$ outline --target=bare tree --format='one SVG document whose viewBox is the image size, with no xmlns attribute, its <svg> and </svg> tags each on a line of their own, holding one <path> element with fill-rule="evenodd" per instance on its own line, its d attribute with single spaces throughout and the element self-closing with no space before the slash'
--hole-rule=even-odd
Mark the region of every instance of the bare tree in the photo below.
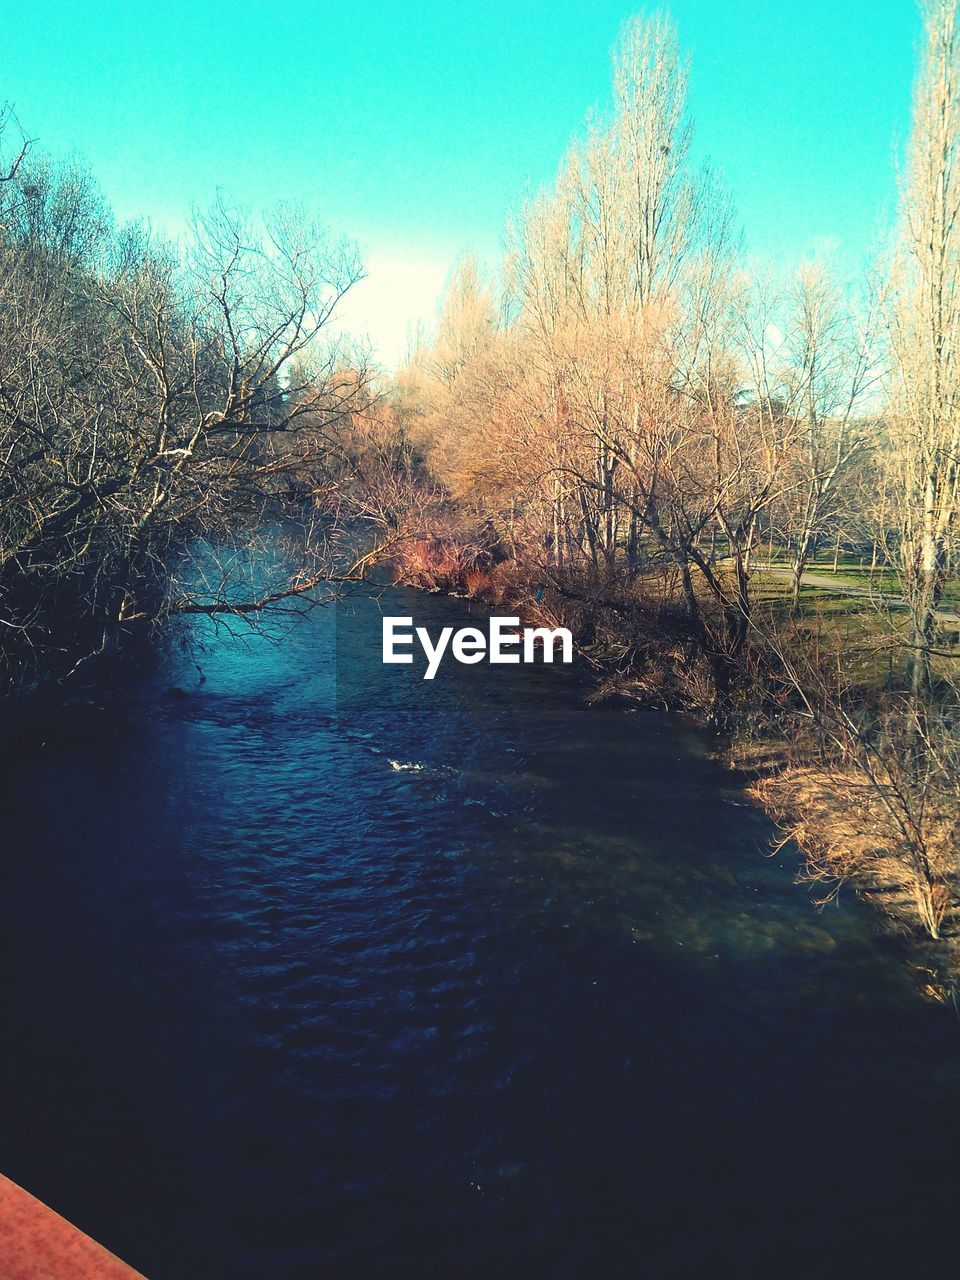
<svg viewBox="0 0 960 1280">
<path fill-rule="evenodd" d="M 323 339 L 334 309 L 362 272 L 354 248 L 333 241 L 296 211 L 283 207 L 257 231 L 221 201 L 199 221 L 188 261 L 136 226 L 118 232 L 87 174 L 38 159 L 20 159 L 10 181 L 0 188 L 0 613 L 11 680 L 61 673 L 92 654 L 115 647 L 124 632 L 174 611 L 253 611 L 261 602 L 302 593 L 326 578 L 351 571 L 351 563 L 333 557 L 328 527 L 321 539 L 325 555 L 310 554 L 310 567 L 291 565 L 284 579 L 244 590 L 235 577 L 221 593 L 210 594 L 211 577 L 192 577 L 186 551 L 206 537 L 236 543 L 252 540 L 269 504 L 283 497 L 295 472 L 324 471 L 336 444 L 332 427 L 346 415 L 366 376 L 342 377 L 342 355 Z M 332 487 L 319 485 L 328 526 L 341 509 Z M 308 414 L 314 431 L 300 433 Z"/>
<path fill-rule="evenodd" d="M 903 191 L 902 244 L 895 270 L 891 344 L 895 379 L 889 429 L 904 495 L 900 515 L 901 568 L 912 621 L 912 684 L 917 702 L 929 687 L 936 620 L 950 544 L 956 535 L 960 487 L 960 41 L 957 0 L 925 0 L 922 66 L 916 89 L 908 170 Z"/>
</svg>

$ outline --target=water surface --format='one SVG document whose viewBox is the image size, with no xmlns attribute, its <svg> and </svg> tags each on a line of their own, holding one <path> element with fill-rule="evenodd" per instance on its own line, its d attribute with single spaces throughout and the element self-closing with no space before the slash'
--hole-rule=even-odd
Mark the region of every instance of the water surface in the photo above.
<svg viewBox="0 0 960 1280">
<path fill-rule="evenodd" d="M 284 643 L 196 624 L 202 650 L 180 649 L 109 703 L 70 714 L 7 759 L 0 794 L 5 849 L 0 868 L 0 933 L 4 945 L 1 1168 L 156 1280 L 476 1275 L 510 1277 L 890 1274 L 904 1258 L 938 1258 L 958 1194 L 960 1035 L 951 1013 L 919 1001 L 901 944 L 880 938 L 869 912 L 844 895 L 839 909 L 815 910 L 791 854 L 768 858 L 771 829 L 709 755 L 710 740 L 666 717 L 585 702 L 583 684 L 563 670 L 445 667 L 428 694 L 413 673 L 378 665 L 378 608 L 437 626 L 468 621 L 461 603 L 397 592 L 379 603 L 360 600 L 282 624 Z"/>
</svg>

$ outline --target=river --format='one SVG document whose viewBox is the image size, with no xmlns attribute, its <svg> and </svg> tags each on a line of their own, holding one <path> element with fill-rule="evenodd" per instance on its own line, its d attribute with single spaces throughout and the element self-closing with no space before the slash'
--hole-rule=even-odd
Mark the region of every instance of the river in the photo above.
<svg viewBox="0 0 960 1280">
<path fill-rule="evenodd" d="M 817 911 L 790 849 L 770 857 L 771 828 L 712 757 L 709 737 L 673 719 L 616 704 L 587 705 L 584 681 L 566 669 L 445 666 L 429 688 L 409 670 L 379 665 L 379 609 L 435 627 L 470 621 L 464 603 L 395 590 L 378 602 L 359 598 L 272 624 L 282 635 L 229 634 L 204 618 L 192 624 L 193 641 L 136 675 L 109 701 L 76 708 L 21 742 L 3 768 L 0 930 L 4 946 L 1 1169 L 155 1280 L 288 1280 L 325 1277 L 882 1275 L 940 1257 L 955 1210 L 960 1152 L 960 1028 L 952 1011 L 920 1000 L 902 943 L 881 935 L 870 911 L 844 892 L 839 906 Z"/>
</svg>

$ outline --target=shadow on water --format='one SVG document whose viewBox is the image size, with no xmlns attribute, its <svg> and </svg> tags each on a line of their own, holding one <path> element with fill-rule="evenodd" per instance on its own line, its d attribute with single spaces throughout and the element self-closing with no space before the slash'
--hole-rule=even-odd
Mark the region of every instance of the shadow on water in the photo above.
<svg viewBox="0 0 960 1280">
<path fill-rule="evenodd" d="M 2 788 L 5 1052 L 0 1073 L 7 1104 L 0 1167 L 156 1280 L 228 1277 L 505 1276 L 886 1275 L 915 1257 L 937 1258 L 958 1192 L 960 1033 L 950 1014 L 918 1000 L 900 943 L 879 937 L 869 913 L 852 901 L 818 914 L 790 856 L 766 858 L 771 830 L 713 761 L 705 737 L 665 717 L 585 704 L 578 681 L 562 670 L 446 667 L 431 687 L 413 669 L 380 666 L 379 607 L 435 628 L 468 620 L 461 604 L 395 591 L 378 604 L 357 599 L 281 624 L 285 640 L 229 641 L 208 622 L 197 623 L 198 653 L 172 650 L 166 670 L 134 680 L 104 709 L 91 708 L 7 760 Z"/>
</svg>

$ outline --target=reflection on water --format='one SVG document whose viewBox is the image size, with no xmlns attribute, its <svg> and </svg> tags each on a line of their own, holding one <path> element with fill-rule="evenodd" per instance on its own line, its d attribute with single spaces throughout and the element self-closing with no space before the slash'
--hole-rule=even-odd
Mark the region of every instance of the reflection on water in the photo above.
<svg viewBox="0 0 960 1280">
<path fill-rule="evenodd" d="M 108 708 L 78 713 L 7 762 L 1 796 L 5 835 L 0 922 L 5 945 L 2 1168 L 157 1280 L 396 1276 L 619 1276 L 887 1274 L 901 1257 L 935 1257 L 958 1190 L 960 1033 L 948 1013 L 918 1001 L 899 944 L 877 938 L 870 915 L 854 903 L 817 913 L 789 857 L 767 858 L 770 829 L 708 755 L 704 737 L 660 716 L 584 704 L 577 680 L 561 670 L 445 666 L 428 694 L 407 669 L 379 667 L 379 606 L 436 626 L 466 621 L 457 603 L 396 592 L 388 602 L 357 601 L 289 623 L 282 646 L 253 636 L 238 644 L 201 621 L 202 652 L 183 652 Z"/>
</svg>

